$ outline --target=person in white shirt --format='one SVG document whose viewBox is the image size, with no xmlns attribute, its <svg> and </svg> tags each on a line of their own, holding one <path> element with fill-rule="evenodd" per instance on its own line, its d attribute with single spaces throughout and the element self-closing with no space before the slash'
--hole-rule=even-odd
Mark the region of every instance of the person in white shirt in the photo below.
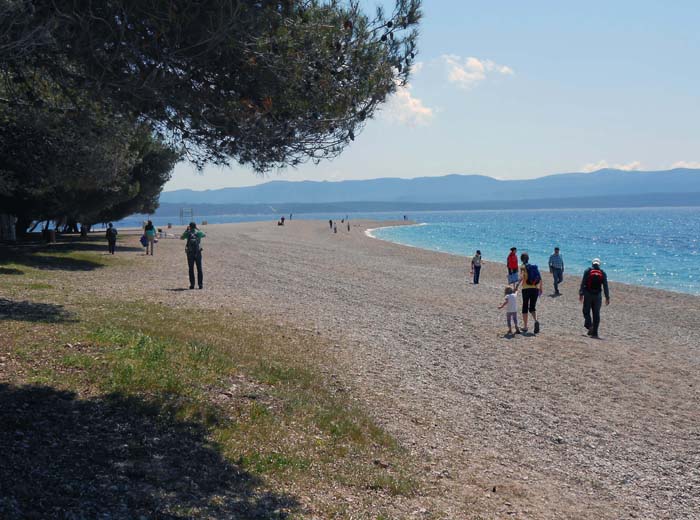
<svg viewBox="0 0 700 520">
<path fill-rule="evenodd" d="M 505 298 L 502 304 L 497 308 L 501 309 L 505 306 L 507 312 L 508 336 L 513 334 L 511 323 L 514 325 L 516 334 L 520 334 L 521 332 L 518 326 L 517 315 L 518 308 L 517 307 L 517 297 L 516 292 L 512 287 L 508 286 L 504 289 Z"/>
</svg>

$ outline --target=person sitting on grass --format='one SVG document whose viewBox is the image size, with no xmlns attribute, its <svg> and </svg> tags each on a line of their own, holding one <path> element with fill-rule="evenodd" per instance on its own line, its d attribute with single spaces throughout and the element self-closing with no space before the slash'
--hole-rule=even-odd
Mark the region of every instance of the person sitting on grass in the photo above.
<svg viewBox="0 0 700 520">
<path fill-rule="evenodd" d="M 511 286 L 506 286 L 504 290 L 505 299 L 498 309 L 501 309 L 507 306 L 506 310 L 508 329 L 507 335 L 512 335 L 513 332 L 511 326 L 511 321 L 515 328 L 515 333 L 520 334 L 521 332 L 518 326 L 517 313 L 517 295 L 515 290 Z"/>
</svg>

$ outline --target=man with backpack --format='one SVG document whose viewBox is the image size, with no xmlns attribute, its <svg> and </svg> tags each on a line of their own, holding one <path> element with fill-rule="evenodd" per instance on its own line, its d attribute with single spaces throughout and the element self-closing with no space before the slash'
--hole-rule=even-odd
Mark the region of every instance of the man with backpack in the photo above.
<svg viewBox="0 0 700 520">
<path fill-rule="evenodd" d="M 181 236 L 181 240 L 186 240 L 186 247 L 185 249 L 187 257 L 189 273 L 190 289 L 194 289 L 195 284 L 194 269 L 195 263 L 197 267 L 197 279 L 199 289 L 203 289 L 202 251 L 201 243 L 201 239 L 205 237 L 205 233 L 198 229 L 195 222 L 190 222 L 189 226 Z"/>
<path fill-rule="evenodd" d="M 529 253 L 523 252 L 520 257 L 522 264 L 520 268 L 520 278 L 516 285 L 522 284 L 521 294 L 523 303 L 522 304 L 523 326 L 521 330 L 524 334 L 528 329 L 528 313 L 532 315 L 534 322 L 533 332 L 536 334 L 540 332 L 540 324 L 537 319 L 536 306 L 538 297 L 542 294 L 543 286 L 543 282 L 537 265 L 529 263 Z"/>
<path fill-rule="evenodd" d="M 595 258 L 592 262 L 592 267 L 588 268 L 584 273 L 580 287 L 579 294 L 579 299 L 583 304 L 584 326 L 588 331 L 588 335 L 597 339 L 600 320 L 600 312 L 602 305 L 602 292 L 605 296 L 605 304 L 609 306 L 610 300 L 607 277 L 606 273 L 600 268 L 601 262 L 599 258 Z"/>
</svg>

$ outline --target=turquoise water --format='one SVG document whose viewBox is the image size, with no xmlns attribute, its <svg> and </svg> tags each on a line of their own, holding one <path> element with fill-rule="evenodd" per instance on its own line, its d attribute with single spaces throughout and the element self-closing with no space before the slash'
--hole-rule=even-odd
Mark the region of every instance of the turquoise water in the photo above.
<svg viewBox="0 0 700 520">
<path fill-rule="evenodd" d="M 428 212 L 408 215 L 420 225 L 380 228 L 372 233 L 375 237 L 402 244 L 472 257 L 476 249 L 480 249 L 484 259 L 504 263 L 511 246 L 518 247 L 518 253 L 528 251 L 532 263 L 539 264 L 541 271 L 548 271 L 548 258 L 555 246 L 559 246 L 565 262 L 565 274 L 578 277 L 594 257 L 600 257 L 610 280 L 692 294 L 700 295 L 700 208 L 650 208 L 646 209 L 538 210 L 506 210 L 439 212 Z"/>
<path fill-rule="evenodd" d="M 566 265 L 566 274 L 578 277 L 593 257 L 600 257 L 610 280 L 700 295 L 700 207 L 690 208 L 668 208 L 565 210 L 498 210 L 408 213 L 408 218 L 422 224 L 376 229 L 373 234 L 378 238 L 407 245 L 472 257 L 476 249 L 481 249 L 484 259 L 504 263 L 510 247 L 516 246 L 519 252 L 528 251 L 532 261 L 547 272 L 547 262 L 554 246 L 560 246 Z M 281 215 L 277 214 L 237 215 L 196 216 L 197 222 L 224 223 L 269 220 L 275 222 Z M 396 212 L 347 213 L 350 219 L 401 220 L 404 213 Z M 294 219 L 340 220 L 347 214 L 294 214 Z M 140 227 L 143 217 L 133 216 L 117 223 L 118 227 Z M 177 217 L 154 217 L 153 222 L 160 227 L 171 221 L 176 228 L 182 228 Z"/>
</svg>

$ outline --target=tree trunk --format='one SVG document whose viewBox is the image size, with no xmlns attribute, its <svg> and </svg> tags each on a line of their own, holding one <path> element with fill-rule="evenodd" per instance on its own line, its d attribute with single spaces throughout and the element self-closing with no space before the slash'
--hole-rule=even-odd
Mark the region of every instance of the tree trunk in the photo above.
<svg viewBox="0 0 700 520">
<path fill-rule="evenodd" d="M 15 224 L 16 234 L 17 239 L 24 237 L 28 228 L 31 224 L 31 219 L 27 219 L 26 217 L 18 217 Z"/>
</svg>

